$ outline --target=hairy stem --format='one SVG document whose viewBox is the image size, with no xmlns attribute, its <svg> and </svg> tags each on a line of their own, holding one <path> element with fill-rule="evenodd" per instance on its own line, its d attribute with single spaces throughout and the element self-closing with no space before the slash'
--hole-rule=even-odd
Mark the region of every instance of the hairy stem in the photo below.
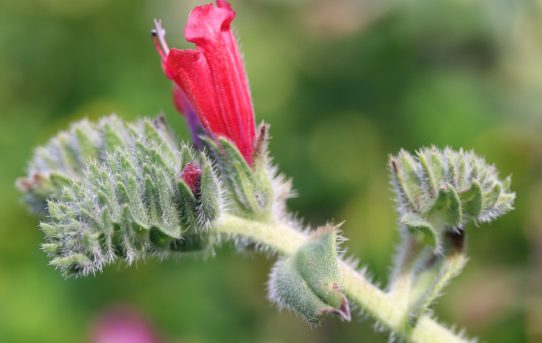
<svg viewBox="0 0 542 343">
<path fill-rule="evenodd" d="M 395 334 L 410 342 L 419 343 L 451 343 L 468 342 L 463 338 L 458 336 L 425 314 L 417 321 L 414 326 L 410 325 L 408 320 L 409 314 L 406 308 L 397 306 L 392 297 L 374 285 L 361 274 L 344 262 L 340 260 L 340 271 L 344 290 L 350 300 Z M 233 238 L 244 238 L 267 247 L 282 255 L 291 255 L 308 239 L 307 235 L 284 223 L 264 223 L 229 215 L 223 215 L 215 223 L 213 229 L 217 232 Z"/>
<path fill-rule="evenodd" d="M 404 308 L 404 312 L 408 310 L 412 291 L 413 291 L 414 279 L 413 271 L 422 253 L 425 250 L 423 245 L 415 237 L 405 234 L 401 242 L 399 255 L 396 257 L 394 270 L 392 274 L 390 284 L 388 288 L 388 295 L 394 299 L 395 306 Z"/>
</svg>

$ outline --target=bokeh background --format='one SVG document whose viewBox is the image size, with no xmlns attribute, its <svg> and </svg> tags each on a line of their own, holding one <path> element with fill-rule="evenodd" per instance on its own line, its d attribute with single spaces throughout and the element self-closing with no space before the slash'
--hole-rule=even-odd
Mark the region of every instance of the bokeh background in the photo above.
<svg viewBox="0 0 542 343">
<path fill-rule="evenodd" d="M 432 144 L 473 149 L 497 165 L 503 175 L 513 174 L 513 189 L 518 195 L 515 211 L 494 223 L 468 229 L 470 261 L 464 273 L 453 282 L 434 310 L 443 322 L 454 323 L 486 342 L 542 342 L 542 0 L 405 0 L 401 1 L 363 0 L 231 0 L 239 15 L 235 23 L 245 57 L 258 119 L 272 123 L 272 153 L 284 172 L 293 178 L 300 197 L 291 201 L 291 208 L 315 225 L 330 219 L 345 220 L 346 247 L 369 267 L 376 281 L 385 284 L 397 234 L 386 165 L 387 155 L 401 148 L 411 149 Z M 231 246 L 219 249 L 215 258 L 204 263 L 190 260 L 161 262 L 150 260 L 135 266 L 114 265 L 92 278 L 63 280 L 38 248 L 43 236 L 37 229 L 38 220 L 26 213 L 13 182 L 23 174 L 34 147 L 73 121 L 85 117 L 93 119 L 114 112 L 127 119 L 164 112 L 181 137 L 188 138 L 182 119 L 175 114 L 170 97 L 170 84 L 163 75 L 149 35 L 153 17 L 163 18 L 171 46 L 183 46 L 182 29 L 189 9 L 201 1 L 100 0 L 2 0 L 0 14 L 0 342 L 86 342 L 96 335 L 97 326 L 121 307 L 166 342 L 386 342 L 386 335 L 373 332 L 372 321 L 357 316 L 351 324 L 328 319 L 322 327 L 312 330 L 290 313 L 277 311 L 265 298 L 265 285 L 271 262 L 260 254 L 236 254 Z"/>
</svg>

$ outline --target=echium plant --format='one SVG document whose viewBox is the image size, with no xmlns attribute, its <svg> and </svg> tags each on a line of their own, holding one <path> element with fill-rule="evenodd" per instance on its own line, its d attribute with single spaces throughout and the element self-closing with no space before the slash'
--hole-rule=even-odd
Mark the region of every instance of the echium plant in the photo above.
<svg viewBox="0 0 542 343">
<path fill-rule="evenodd" d="M 157 20 L 152 35 L 165 75 L 173 82 L 173 99 L 179 111 L 184 114 L 190 129 L 193 143 L 181 143 L 161 117 L 129 123 L 111 115 L 95 123 L 79 121 L 38 149 L 28 168 L 28 175 L 17 182 L 29 208 L 40 217 L 45 240 L 42 248 L 51 257 L 51 262 L 65 277 L 91 275 L 119 258 L 132 262 L 150 255 L 211 255 L 218 242 L 232 240 L 244 248 L 250 247 L 275 253 L 279 257 L 269 276 L 268 293 L 271 301 L 296 313 L 311 325 L 318 325 L 327 314 L 349 321 L 352 305 L 370 316 L 394 338 L 417 343 L 464 342 L 468 340 L 438 323 L 430 312 L 431 305 L 452 278 L 458 275 L 467 260 L 465 240 L 469 227 L 490 221 L 512 209 L 515 194 L 510 191 L 510 179 L 500 180 L 493 166 L 471 152 L 429 147 L 412 154 L 403 150 L 390 158 L 389 165 L 397 203 L 401 240 L 388 287 L 382 290 L 371 283 L 358 266 L 345 261 L 344 253 L 339 253 L 340 234 L 338 226 L 327 224 L 314 230 L 306 229 L 288 213 L 285 202 L 292 194 L 290 182 L 279 174 L 268 153 L 268 125 L 262 123 L 257 129 L 244 65 L 231 26 L 235 13 L 226 1 L 197 7 L 189 15 L 184 36 L 197 47 L 190 50 L 169 49 L 161 23 Z"/>
</svg>

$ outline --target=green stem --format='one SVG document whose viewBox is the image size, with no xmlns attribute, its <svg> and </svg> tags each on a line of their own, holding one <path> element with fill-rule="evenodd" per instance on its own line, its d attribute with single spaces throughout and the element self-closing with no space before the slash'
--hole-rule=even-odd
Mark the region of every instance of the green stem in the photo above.
<svg viewBox="0 0 542 343">
<path fill-rule="evenodd" d="M 390 284 L 388 288 L 388 295 L 393 298 L 396 306 L 404 308 L 404 312 L 408 310 L 412 289 L 414 282 L 414 278 L 413 271 L 421 254 L 424 250 L 424 246 L 417 239 L 411 235 L 405 234 L 406 235 L 402 238 L 399 255 L 396 257 L 394 269 L 390 279 Z"/>
<path fill-rule="evenodd" d="M 409 326 L 407 318 L 410 314 L 403 308 L 396 306 L 393 298 L 374 285 L 361 274 L 344 262 L 340 260 L 340 269 L 343 288 L 349 299 L 394 333 L 407 341 L 415 343 L 463 343 L 468 342 L 463 338 L 458 336 L 426 315 L 421 316 L 414 326 Z M 232 237 L 244 238 L 265 246 L 284 256 L 291 255 L 308 239 L 307 235 L 284 223 L 264 223 L 229 215 L 224 215 L 215 222 L 213 229 L 217 232 Z"/>
<path fill-rule="evenodd" d="M 414 287 L 417 292 L 411 298 L 409 306 L 413 318 L 417 318 L 422 313 L 427 310 L 430 304 L 437 298 L 448 283 L 452 279 L 460 273 L 466 263 L 467 259 L 463 253 L 455 253 L 448 256 L 438 256 L 434 264 L 418 275 L 414 284 Z"/>
</svg>

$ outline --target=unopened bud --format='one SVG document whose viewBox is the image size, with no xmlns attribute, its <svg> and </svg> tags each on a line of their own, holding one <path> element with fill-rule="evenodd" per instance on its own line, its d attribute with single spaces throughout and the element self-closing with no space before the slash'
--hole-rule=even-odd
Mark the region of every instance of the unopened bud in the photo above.
<svg viewBox="0 0 542 343">
<path fill-rule="evenodd" d="M 271 300 L 279 305 L 290 309 L 298 314 L 312 325 L 317 325 L 325 314 L 332 313 L 347 321 L 351 319 L 349 304 L 341 288 L 336 249 L 336 229 L 330 225 L 317 231 L 309 241 L 299 248 L 294 255 L 278 261 L 273 269 L 269 283 L 269 296 Z"/>
</svg>

